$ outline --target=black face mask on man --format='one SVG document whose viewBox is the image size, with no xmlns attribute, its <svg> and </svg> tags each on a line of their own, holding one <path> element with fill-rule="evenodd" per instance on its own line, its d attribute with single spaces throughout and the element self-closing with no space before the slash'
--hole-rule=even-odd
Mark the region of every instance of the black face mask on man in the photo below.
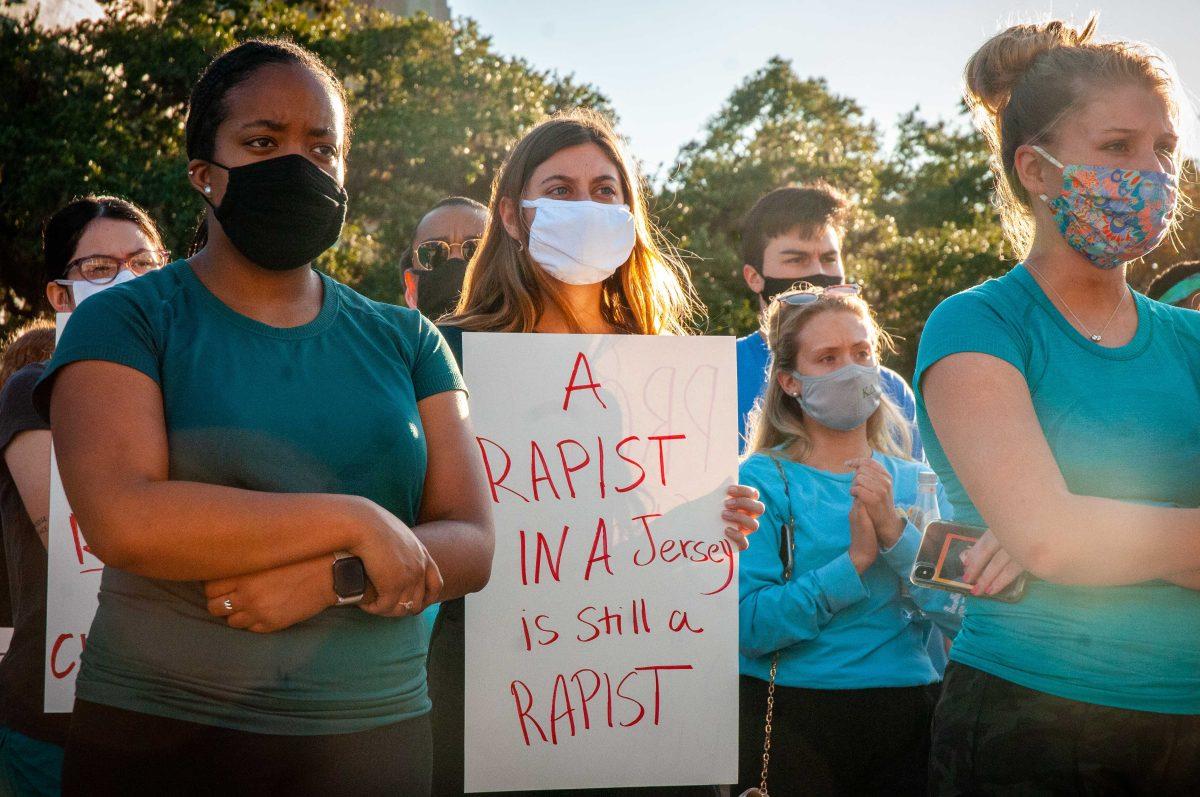
<svg viewBox="0 0 1200 797">
<path fill-rule="evenodd" d="M 263 268 L 282 271 L 298 268 L 308 263 L 337 243 L 345 219 L 348 194 L 336 180 L 302 155 L 290 154 L 231 168 L 212 161 L 208 162 L 229 172 L 229 181 L 219 207 L 205 197 L 227 237 L 243 256 Z"/>
<path fill-rule="evenodd" d="M 435 320 L 453 309 L 461 293 L 468 261 L 462 258 L 449 258 L 435 269 L 426 271 L 414 269 L 413 273 L 418 277 L 417 298 L 417 307 L 429 319 Z"/>
<path fill-rule="evenodd" d="M 777 295 L 787 291 L 797 284 L 808 283 L 821 288 L 826 288 L 844 283 L 844 279 L 838 276 L 819 273 L 797 278 L 789 278 L 769 277 L 761 275 L 765 286 L 759 293 L 764 302 L 768 302 Z"/>
</svg>

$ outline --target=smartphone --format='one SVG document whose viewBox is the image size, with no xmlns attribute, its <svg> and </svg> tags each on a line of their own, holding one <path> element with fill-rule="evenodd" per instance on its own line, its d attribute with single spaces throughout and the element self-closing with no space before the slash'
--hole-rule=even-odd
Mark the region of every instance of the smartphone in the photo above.
<svg viewBox="0 0 1200 797">
<path fill-rule="evenodd" d="M 970 595 L 974 586 L 962 580 L 965 568 L 960 556 L 974 546 L 987 530 L 984 528 L 943 521 L 935 521 L 926 526 L 910 577 L 911 582 L 918 586 L 940 589 Z M 1008 602 L 1016 602 L 1023 598 L 1027 583 L 1027 575 L 1023 572 L 1015 581 L 998 594 L 979 596 Z"/>
</svg>

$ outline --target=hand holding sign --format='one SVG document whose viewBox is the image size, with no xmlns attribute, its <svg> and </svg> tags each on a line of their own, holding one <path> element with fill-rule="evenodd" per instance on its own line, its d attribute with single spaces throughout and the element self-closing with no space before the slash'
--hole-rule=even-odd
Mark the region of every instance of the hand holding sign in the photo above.
<svg viewBox="0 0 1200 797">
<path fill-rule="evenodd" d="M 748 546 L 747 536 L 757 530 L 759 525 L 757 519 L 765 510 L 765 505 L 759 500 L 759 493 L 755 488 L 744 485 L 732 485 L 727 492 L 728 498 L 725 502 L 725 509 L 722 513 L 722 519 L 735 525 L 726 527 L 725 531 L 726 535 L 740 551 L 744 551 Z"/>
</svg>

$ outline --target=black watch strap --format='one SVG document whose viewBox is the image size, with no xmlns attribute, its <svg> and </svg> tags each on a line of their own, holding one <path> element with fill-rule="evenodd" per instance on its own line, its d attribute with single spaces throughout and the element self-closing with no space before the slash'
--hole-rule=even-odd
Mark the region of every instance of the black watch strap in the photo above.
<svg viewBox="0 0 1200 797">
<path fill-rule="evenodd" d="M 333 580 L 333 588 L 337 601 L 337 606 L 352 605 L 361 602 L 365 594 L 368 584 L 365 568 L 361 559 L 347 552 L 336 552 L 332 566 Z"/>
</svg>

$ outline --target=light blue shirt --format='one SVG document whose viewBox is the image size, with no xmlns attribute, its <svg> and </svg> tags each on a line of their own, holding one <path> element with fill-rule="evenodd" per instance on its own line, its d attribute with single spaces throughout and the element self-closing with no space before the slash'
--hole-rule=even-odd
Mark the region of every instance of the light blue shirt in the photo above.
<svg viewBox="0 0 1200 797">
<path fill-rule="evenodd" d="M 785 686 L 824 689 L 847 689 L 925 685 L 941 677 L 925 649 L 929 620 L 956 627 L 961 600 L 951 593 L 914 587 L 908 579 L 920 544 L 920 534 L 910 522 L 897 543 L 880 555 L 861 577 L 849 558 L 852 473 L 832 473 L 780 458 L 788 482 L 789 506 L 778 469 L 767 454 L 750 456 L 740 467 L 740 482 L 758 488 L 766 510 L 740 561 L 740 672 L 768 680 L 773 655 L 780 653 L 776 682 Z M 892 474 L 895 505 L 906 508 L 916 503 L 917 475 L 925 467 L 919 463 L 878 454 L 874 457 Z M 790 579 L 784 582 L 781 552 L 782 527 L 790 515 L 795 517 L 794 569 Z M 943 513 L 951 510 L 940 494 Z"/>
<path fill-rule="evenodd" d="M 739 453 L 744 453 L 746 446 L 746 430 L 747 416 L 765 392 L 770 354 L 766 341 L 760 333 L 756 332 L 736 340 L 736 354 L 738 390 Z M 901 375 L 883 366 L 881 370 L 883 391 L 899 409 L 909 424 L 912 441 L 912 455 L 915 460 L 922 461 L 924 456 L 920 434 L 916 419 L 915 395 Z"/>
<path fill-rule="evenodd" d="M 941 359 L 959 352 L 981 352 L 1008 363 L 1024 377 L 1042 432 L 1071 493 L 1131 502 L 1200 507 L 1200 313 L 1160 304 L 1135 293 L 1139 327 L 1130 343 L 1117 348 L 1105 348 L 1080 335 L 1055 308 L 1025 268 L 1019 265 L 1006 275 L 947 299 L 931 314 L 920 341 L 916 378 L 920 423 L 925 432 L 930 463 L 942 478 L 959 520 L 981 526 L 982 519 L 953 470 L 927 417 L 920 387 L 921 374 Z M 969 597 L 964 621 L 950 658 L 1029 688 L 1068 699 L 1128 709 L 1200 715 L 1200 593 L 1158 580 L 1124 587 L 1063 586 L 1034 580 L 1018 604 Z"/>
</svg>

